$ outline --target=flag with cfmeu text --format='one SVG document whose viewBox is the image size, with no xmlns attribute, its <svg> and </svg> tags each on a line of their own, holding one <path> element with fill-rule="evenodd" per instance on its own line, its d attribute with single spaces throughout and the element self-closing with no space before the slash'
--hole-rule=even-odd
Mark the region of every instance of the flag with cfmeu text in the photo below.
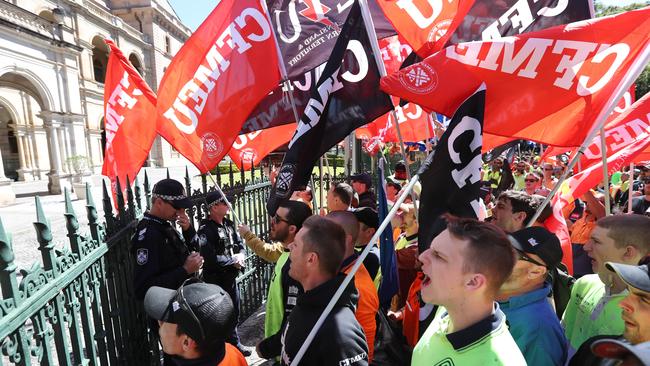
<svg viewBox="0 0 650 366">
<path fill-rule="evenodd" d="M 385 15 L 394 27 L 419 56 L 426 57 L 443 48 L 455 30 L 461 23 L 463 19 L 473 4 L 475 0 L 449 0 L 441 1 L 419 0 L 377 0 Z"/>
<path fill-rule="evenodd" d="M 607 164 L 608 173 L 617 171 L 638 159 L 641 153 L 650 148 L 650 93 L 636 102 L 629 108 L 610 123 L 610 129 L 606 130 Z M 592 150 L 584 155 L 590 165 L 583 167 L 582 171 L 566 180 L 553 198 L 552 202 L 553 208 L 553 214 L 544 224 L 551 231 L 556 233 L 565 247 L 563 238 L 568 238 L 568 230 L 562 213 L 563 209 L 588 191 L 603 181 L 603 164 L 601 156 L 595 158 L 596 151 Z M 593 142 L 587 150 L 595 148 Z"/>
<path fill-rule="evenodd" d="M 621 122 L 616 118 L 635 102 L 635 85 L 632 85 L 619 101 L 617 105 L 614 109 L 611 114 L 608 118 L 605 124 L 605 129 L 611 126 L 612 121 L 617 121 L 617 124 Z M 549 146 L 543 153 L 541 157 L 540 161 L 544 161 L 548 158 L 554 156 L 560 155 L 574 150 L 580 146 L 570 147 L 561 147 Z M 600 141 L 600 135 L 598 135 L 598 141 Z M 599 142 L 597 146 L 600 146 Z M 581 161 L 581 165 L 583 164 Z"/>
<path fill-rule="evenodd" d="M 117 193 L 116 186 L 118 178 L 122 188 L 126 188 L 127 177 L 133 182 L 149 153 L 156 135 L 155 120 L 156 96 L 117 46 L 110 40 L 105 40 L 110 49 L 104 91 L 104 117 L 106 141 L 102 174 L 110 179 L 114 198 Z"/>
<path fill-rule="evenodd" d="M 274 215 L 280 203 L 290 198 L 293 191 L 303 189 L 309 180 L 314 165 L 322 155 L 356 129 L 390 110 L 392 106 L 388 95 L 379 90 L 379 71 L 376 63 L 371 61 L 361 64 L 359 60 L 373 60 L 372 48 L 364 24 L 359 5 L 355 2 L 352 6 L 335 46 L 303 112 L 295 132 L 289 143 L 287 152 L 267 202 L 268 214 Z"/>
<path fill-rule="evenodd" d="M 263 98 L 278 85 L 280 79 L 276 46 L 272 34 L 272 28 L 259 1 L 249 0 L 222 0 L 177 53 L 168 68 L 160 84 L 157 108 L 157 130 L 175 149 L 189 160 L 203 173 L 215 167 L 226 154 L 237 137 L 246 118 L 259 102 Z"/>
<path fill-rule="evenodd" d="M 253 166 L 258 165 L 269 153 L 288 142 L 291 138 L 297 127 L 296 123 L 289 124 L 239 135 L 233 144 L 228 154 L 236 166 L 241 170 L 249 169 Z"/>
<path fill-rule="evenodd" d="M 631 85 L 622 85 L 628 72 L 637 72 L 642 66 L 639 59 L 650 42 L 650 7 L 608 17 L 588 20 L 512 37 L 489 41 L 464 43 L 448 47 L 424 60 L 382 79 L 382 89 L 428 109 L 449 116 L 477 86 L 484 81 L 490 91 L 485 110 L 485 131 L 495 135 L 525 139 L 558 146 L 579 146 L 617 89 Z"/>
</svg>

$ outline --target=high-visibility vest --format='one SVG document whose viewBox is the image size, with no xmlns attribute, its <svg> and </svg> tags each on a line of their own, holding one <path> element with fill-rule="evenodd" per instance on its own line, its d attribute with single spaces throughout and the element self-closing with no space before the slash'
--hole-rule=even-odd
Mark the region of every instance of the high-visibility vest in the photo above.
<svg viewBox="0 0 650 366">
<path fill-rule="evenodd" d="M 284 317 L 284 300 L 282 284 L 282 269 L 289 257 L 289 252 L 284 252 L 278 259 L 275 266 L 273 276 L 270 284 L 267 298 L 265 320 L 265 339 L 275 334 L 280 331 Z"/>
</svg>

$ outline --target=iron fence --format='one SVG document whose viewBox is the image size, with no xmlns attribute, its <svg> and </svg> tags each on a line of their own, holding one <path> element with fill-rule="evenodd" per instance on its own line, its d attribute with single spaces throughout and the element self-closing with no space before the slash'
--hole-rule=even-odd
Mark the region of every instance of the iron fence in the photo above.
<svg viewBox="0 0 650 366">
<path fill-rule="evenodd" d="M 55 247 L 50 223 L 44 212 L 40 199 L 35 197 L 37 219 L 34 224 L 41 260 L 28 268 L 17 268 L 10 235 L 5 230 L 0 217 L 0 287 L 3 295 L 0 301 L 0 364 L 31 365 L 139 365 L 156 364 L 159 357 L 154 351 L 155 335 L 148 333 L 141 303 L 135 300 L 132 277 L 133 269 L 130 247 L 131 238 L 141 214 L 151 206 L 151 187 L 146 172 L 142 188 L 137 181 L 133 190 L 127 180 L 126 198 L 117 184 L 116 208 L 112 204 L 108 188 L 104 183 L 103 190 L 104 223 L 100 218 L 89 187 L 86 187 L 88 227 L 80 227 L 68 190 L 64 193 L 66 231 L 69 245 L 59 248 Z M 233 167 L 223 180 L 219 174 L 217 179 L 225 194 L 231 198 L 235 210 L 261 238 L 267 239 L 269 219 L 264 206 L 270 190 L 270 182 L 254 169 L 249 179 L 242 173 L 237 183 Z M 244 320 L 264 302 L 273 267 L 248 252 L 246 270 L 236 279 L 241 293 L 241 313 Z M 196 227 L 198 221 L 206 217 L 205 197 L 214 187 L 210 188 L 206 176 L 201 176 L 201 187 L 193 190 L 192 181 L 186 169 L 185 184 L 194 205 L 188 212 Z"/>
</svg>

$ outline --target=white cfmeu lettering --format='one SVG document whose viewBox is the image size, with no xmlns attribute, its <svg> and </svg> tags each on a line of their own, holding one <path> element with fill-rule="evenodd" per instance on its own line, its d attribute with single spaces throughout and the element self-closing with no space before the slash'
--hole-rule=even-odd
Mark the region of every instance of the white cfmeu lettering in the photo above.
<svg viewBox="0 0 650 366">
<path fill-rule="evenodd" d="M 509 36 L 502 39 L 490 42 L 471 42 L 446 48 L 446 57 L 467 65 L 476 66 L 484 69 L 512 74 L 531 79 L 537 77 L 539 70 L 553 70 L 559 75 L 552 84 L 567 91 L 577 84 L 576 93 L 580 96 L 586 96 L 594 94 L 604 87 L 611 79 L 630 53 L 630 48 L 625 42 L 612 45 L 570 40 L 555 40 L 535 38 L 526 39 L 520 47 L 519 51 L 515 52 L 515 40 Z M 549 51 L 554 54 L 562 55 L 556 67 L 539 67 L 544 57 L 548 55 Z"/>
<path fill-rule="evenodd" d="M 650 135 L 650 113 L 645 115 L 645 122 L 642 118 L 637 118 L 605 130 L 605 137 L 608 154 L 610 156 L 614 153 L 630 145 L 635 141 L 641 141 L 647 139 Z M 600 134 L 593 139 L 591 143 L 584 152 L 584 157 L 589 160 L 596 159 L 601 159 L 602 154 Z"/>
<path fill-rule="evenodd" d="M 135 87 L 129 92 L 130 83 L 128 79 L 129 75 L 125 70 L 122 78 L 117 86 L 112 91 L 106 106 L 105 126 L 106 136 L 106 141 L 107 145 L 111 145 L 112 140 L 113 140 L 118 129 L 123 122 L 125 118 L 117 109 L 132 109 L 137 102 L 136 97 L 143 95 L 142 91 Z"/>
<path fill-rule="evenodd" d="M 248 143 L 249 142 L 255 139 L 255 138 L 263 131 L 259 130 L 246 134 L 239 135 L 235 141 L 232 146 L 232 148 L 239 150 L 240 150 L 245 147 Z"/>
<path fill-rule="evenodd" d="M 224 55 L 229 56 L 232 50 L 242 54 L 252 48 L 251 42 L 263 42 L 269 39 L 271 29 L 264 15 L 258 10 L 254 8 L 246 8 L 224 30 L 216 39 L 215 43 L 211 46 L 202 63 L 197 68 L 192 78 L 180 90 L 172 105 L 163 115 L 167 119 L 171 120 L 180 131 L 186 134 L 191 134 L 195 131 L 206 103 L 221 74 L 229 68 L 230 62 Z"/>
<path fill-rule="evenodd" d="M 519 0 L 495 21 L 489 25 L 482 31 L 482 40 L 493 40 L 501 38 L 501 29 L 508 27 L 514 29 L 520 34 L 524 32 L 535 20 L 531 7 L 528 0 Z M 537 12 L 537 16 L 552 17 L 562 14 L 568 5 L 568 0 L 559 0 L 555 7 L 543 7 Z M 536 3 L 540 0 L 535 0 L 532 2 Z"/>
<path fill-rule="evenodd" d="M 427 16 L 423 14 L 422 10 L 414 2 L 414 0 L 397 0 L 395 4 L 399 9 L 405 10 L 411 19 L 415 22 L 418 27 L 422 29 L 426 29 L 432 25 L 436 21 L 440 14 L 443 8 L 443 4 L 442 0 L 426 0 L 430 7 L 431 15 Z"/>
</svg>

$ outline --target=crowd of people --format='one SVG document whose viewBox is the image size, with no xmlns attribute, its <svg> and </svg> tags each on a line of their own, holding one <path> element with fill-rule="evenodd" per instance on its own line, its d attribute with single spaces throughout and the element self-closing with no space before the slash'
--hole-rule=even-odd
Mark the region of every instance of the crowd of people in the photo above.
<svg viewBox="0 0 650 366">
<path fill-rule="evenodd" d="M 164 179 L 153 187 L 152 206 L 138 225 L 132 243 L 136 297 L 143 301 L 152 332 L 159 334 L 165 365 L 245 365 L 251 350 L 242 345 L 238 337 L 239 301 L 236 278 L 244 266 L 245 248 L 274 266 L 265 306 L 264 339 L 254 347 L 259 356 L 282 365 L 292 365 L 309 333 L 366 247 L 370 250 L 300 360 L 301 365 L 611 365 L 650 365 L 650 167 L 642 165 L 613 174 L 610 191 L 598 186 L 570 205 L 564 212 L 570 232 L 573 257 L 568 259 L 557 236 L 542 225 L 552 212 L 547 206 L 534 222 L 530 222 L 566 167 L 561 159 L 543 161 L 531 151 L 516 155 L 512 162 L 499 156 L 483 169 L 481 189 L 481 212 L 478 219 L 445 215 L 446 227 L 424 250 L 418 248 L 418 227 L 431 224 L 417 221 L 418 196 L 423 187 L 417 185 L 413 196 L 400 205 L 392 221 L 399 288 L 388 307 L 380 305 L 378 291 L 383 279 L 379 244 L 371 241 L 380 225 L 377 198 L 370 173 L 350 175 L 348 183 L 331 183 L 324 208 L 315 213 L 312 189 L 294 193 L 291 199 L 283 202 L 272 218 L 268 243 L 244 224 L 237 225 L 227 217 L 229 208 L 226 198 L 219 191 L 208 194 L 205 203 L 210 216 L 195 229 L 184 211 L 192 205 L 179 181 Z M 395 205 L 406 183 L 406 164 L 401 161 L 383 184 L 389 205 Z M 613 215 L 606 216 L 605 202 L 610 202 Z M 632 197 L 632 212 L 626 212 Z"/>
</svg>

